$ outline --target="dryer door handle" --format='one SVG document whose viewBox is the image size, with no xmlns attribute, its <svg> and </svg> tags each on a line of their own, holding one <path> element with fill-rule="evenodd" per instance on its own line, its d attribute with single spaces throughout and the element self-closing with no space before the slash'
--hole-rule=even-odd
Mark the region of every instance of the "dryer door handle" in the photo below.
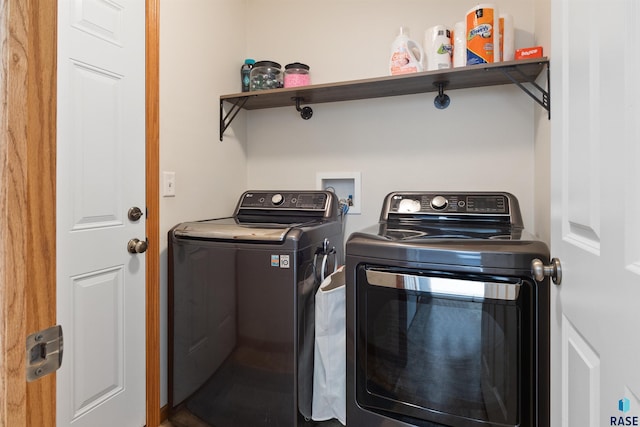
<svg viewBox="0 0 640 427">
<path fill-rule="evenodd" d="M 367 281 L 369 285 L 427 293 L 438 296 L 447 296 L 469 298 L 476 300 L 490 299 L 505 300 L 517 300 L 523 282 L 518 279 L 503 282 L 481 281 L 446 278 L 442 277 L 405 274 L 372 269 L 366 269 Z"/>
</svg>

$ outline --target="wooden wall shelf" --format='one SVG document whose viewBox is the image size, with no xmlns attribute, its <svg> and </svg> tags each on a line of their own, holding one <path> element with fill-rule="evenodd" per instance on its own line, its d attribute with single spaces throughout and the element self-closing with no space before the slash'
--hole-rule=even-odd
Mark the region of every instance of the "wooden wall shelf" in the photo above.
<svg viewBox="0 0 640 427">
<path fill-rule="evenodd" d="M 301 108 L 299 104 L 314 104 L 397 96 L 433 92 L 438 92 L 434 104 L 439 108 L 446 108 L 448 97 L 443 91 L 510 84 L 516 84 L 546 110 L 550 113 L 549 81 L 547 77 L 547 90 L 541 87 L 534 81 L 546 67 L 548 78 L 549 62 L 547 58 L 530 59 L 469 66 L 444 70 L 423 72 L 404 75 L 322 84 L 291 88 L 239 93 L 220 96 L 220 140 L 222 141 L 224 132 L 231 123 L 240 109 L 251 110 L 290 106 L 295 106 L 305 119 L 311 118 L 312 111 L 309 107 Z M 232 106 L 225 115 L 223 107 L 225 102 Z"/>
</svg>

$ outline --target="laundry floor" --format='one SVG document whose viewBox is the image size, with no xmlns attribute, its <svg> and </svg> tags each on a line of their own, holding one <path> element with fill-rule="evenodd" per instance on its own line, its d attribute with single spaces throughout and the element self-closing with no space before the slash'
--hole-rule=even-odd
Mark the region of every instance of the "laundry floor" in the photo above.
<svg viewBox="0 0 640 427">
<path fill-rule="evenodd" d="M 213 426 L 203 421 L 194 415 L 190 413 L 188 409 L 184 408 L 177 411 L 171 415 L 168 420 L 162 423 L 160 427 L 226 427 L 224 426 Z M 316 422 L 311 421 L 298 426 L 301 427 L 342 427 L 342 424 L 336 420 L 328 420 L 330 421 Z M 261 427 L 259 426 L 249 426 L 252 427 Z"/>
</svg>

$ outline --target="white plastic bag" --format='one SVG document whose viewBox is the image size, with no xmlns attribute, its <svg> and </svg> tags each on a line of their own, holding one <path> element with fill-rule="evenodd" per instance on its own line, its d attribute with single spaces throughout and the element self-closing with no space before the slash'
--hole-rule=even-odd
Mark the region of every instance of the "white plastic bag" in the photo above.
<svg viewBox="0 0 640 427">
<path fill-rule="evenodd" d="M 323 421 L 336 418 L 345 426 L 346 416 L 346 305 L 345 274 L 343 266 L 324 280 L 316 293 L 315 322 L 314 376 L 313 383 L 312 419 L 316 421 Z"/>
</svg>

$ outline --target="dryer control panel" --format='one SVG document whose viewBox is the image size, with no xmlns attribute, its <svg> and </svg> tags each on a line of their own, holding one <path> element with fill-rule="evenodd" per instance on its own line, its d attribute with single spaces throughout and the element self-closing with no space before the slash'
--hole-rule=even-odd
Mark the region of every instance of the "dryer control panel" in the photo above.
<svg viewBox="0 0 640 427">
<path fill-rule="evenodd" d="M 458 219 L 485 221 L 491 219 L 507 222 L 517 226 L 522 224 L 517 199 L 509 193 L 503 192 L 396 192 L 388 194 L 385 199 L 380 220 L 410 218 L 428 220 L 435 217 L 439 220 Z"/>
</svg>

